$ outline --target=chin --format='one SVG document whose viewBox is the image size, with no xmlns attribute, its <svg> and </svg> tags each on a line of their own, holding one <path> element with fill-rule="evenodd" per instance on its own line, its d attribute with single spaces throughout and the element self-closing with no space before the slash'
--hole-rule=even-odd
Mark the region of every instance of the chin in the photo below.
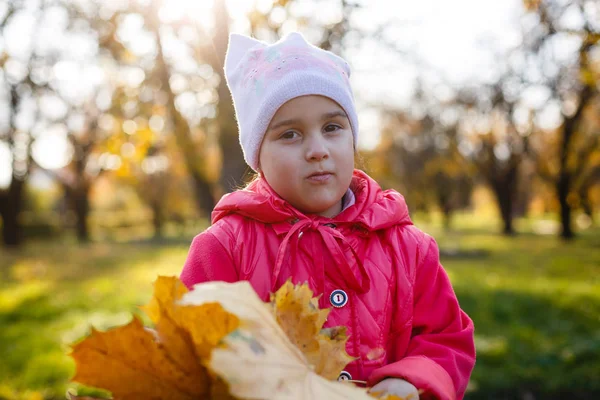
<svg viewBox="0 0 600 400">
<path fill-rule="evenodd" d="M 310 208 L 306 211 L 309 213 L 314 214 L 318 214 L 326 212 L 337 204 L 337 200 L 336 202 L 311 202 L 310 204 Z"/>
</svg>

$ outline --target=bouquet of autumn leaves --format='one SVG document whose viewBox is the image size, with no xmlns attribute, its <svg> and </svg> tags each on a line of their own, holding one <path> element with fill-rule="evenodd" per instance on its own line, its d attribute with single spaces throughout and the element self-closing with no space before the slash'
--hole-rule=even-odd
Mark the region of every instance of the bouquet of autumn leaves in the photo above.
<svg viewBox="0 0 600 400">
<path fill-rule="evenodd" d="M 319 310 L 317 300 L 307 285 L 296 286 L 288 282 L 272 295 L 269 303 L 262 302 L 248 282 L 227 283 L 215 282 L 199 284 L 191 292 L 175 277 L 159 277 L 155 283 L 153 299 L 143 309 L 154 324 L 154 330 L 146 328 L 137 317 L 128 324 L 101 333 L 93 329 L 91 335 L 75 345 L 71 354 L 77 364 L 74 381 L 110 391 L 115 399 L 127 400 L 148 399 L 175 400 L 277 399 L 286 400 L 323 399 L 372 399 L 366 391 L 351 384 L 335 381 L 339 374 L 352 359 L 345 351 L 347 337 L 345 327 L 322 328 L 330 310 Z M 387 400 L 399 399 L 388 395 Z"/>
</svg>

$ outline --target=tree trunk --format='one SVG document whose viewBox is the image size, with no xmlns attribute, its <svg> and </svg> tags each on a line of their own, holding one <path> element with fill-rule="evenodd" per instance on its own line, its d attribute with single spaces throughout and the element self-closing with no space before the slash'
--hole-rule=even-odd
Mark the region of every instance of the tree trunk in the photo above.
<svg viewBox="0 0 600 400">
<path fill-rule="evenodd" d="M 215 51 L 217 52 L 219 63 L 215 69 L 221 76 L 221 78 L 218 89 L 219 100 L 217 109 L 218 113 L 217 120 L 219 135 L 219 143 L 223 157 L 223 163 L 219 182 L 222 189 L 227 192 L 234 191 L 242 186 L 247 173 L 249 169 L 243 157 L 243 153 L 239 144 L 238 131 L 231 95 L 227 86 L 223 71 L 225 55 L 228 43 L 229 31 L 229 17 L 224 0 L 216 0 L 214 7 L 215 31 L 214 37 Z"/>
<path fill-rule="evenodd" d="M 579 202 L 584 213 L 586 215 L 589 217 L 591 222 L 594 223 L 594 207 L 590 199 L 589 190 L 590 190 L 588 186 L 582 186 L 579 190 Z"/>
<path fill-rule="evenodd" d="M 586 177 L 582 183 L 579 188 L 579 193 L 580 203 L 582 208 L 584 212 L 590 219 L 592 225 L 596 224 L 595 223 L 594 216 L 594 206 L 590 198 L 590 190 L 595 183 L 600 180 L 600 166 L 596 166 Z"/>
<path fill-rule="evenodd" d="M 575 237 L 575 233 L 572 228 L 571 217 L 571 207 L 568 203 L 568 196 L 572 188 L 574 180 L 577 178 L 571 171 L 567 161 L 570 154 L 574 136 L 578 125 L 585 109 L 593 94 L 592 88 L 586 85 L 582 91 L 579 104 L 576 113 L 568 118 L 566 118 L 562 128 L 562 141 L 560 149 L 559 170 L 558 180 L 556 182 L 556 187 L 560 208 L 560 216 L 562 229 L 560 235 L 564 240 L 569 240 Z"/>
<path fill-rule="evenodd" d="M 234 109 L 231 102 L 230 94 L 222 79 L 221 85 L 224 87 L 219 89 L 218 121 L 219 133 L 219 143 L 221 151 L 223 155 L 223 159 L 219 182 L 222 189 L 226 192 L 231 192 L 238 189 L 243 186 L 244 181 L 247 175 L 251 170 L 244 160 L 243 153 L 239 142 L 237 125 L 235 121 Z"/>
<path fill-rule="evenodd" d="M 450 231 L 451 227 L 452 213 L 453 210 L 451 202 L 453 197 L 449 194 L 450 190 L 449 185 L 445 184 L 446 183 L 445 177 L 440 177 L 434 181 L 437 187 L 437 202 L 439 207 L 442 212 L 443 216 L 443 224 L 445 231 Z"/>
<path fill-rule="evenodd" d="M 512 154 L 510 159 L 506 164 L 502 163 L 494 156 L 492 144 L 487 144 L 486 149 L 490 162 L 478 164 L 480 170 L 493 192 L 502 221 L 503 226 L 502 231 L 503 235 L 512 236 L 516 234 L 513 224 L 515 205 L 515 199 L 518 189 L 518 180 L 521 162 L 521 156 L 517 154 Z"/>
<path fill-rule="evenodd" d="M 89 227 L 88 223 L 89 209 L 90 209 L 89 204 L 88 194 L 89 190 L 86 188 L 82 188 L 75 191 L 75 198 L 73 199 L 74 205 L 74 209 L 76 217 L 76 230 L 77 238 L 80 243 L 88 243 L 90 239 L 89 234 Z"/>
<path fill-rule="evenodd" d="M 153 212 L 153 221 L 154 235 L 154 239 L 163 239 L 163 231 L 164 221 L 163 208 L 158 200 L 151 203 L 151 208 Z"/>
<path fill-rule="evenodd" d="M 189 173 L 193 181 L 196 204 L 201 214 L 210 214 L 215 204 L 213 196 L 213 185 L 208 179 L 205 174 L 205 169 L 202 152 L 197 147 L 192 137 L 189 124 L 182 114 L 180 113 L 175 105 L 175 95 L 168 84 L 170 77 L 169 69 L 163 53 L 162 43 L 158 27 L 160 25 L 157 17 L 153 12 L 151 25 L 158 44 L 158 52 L 156 60 L 156 72 L 157 76 L 161 81 L 166 83 L 165 89 L 168 97 L 167 107 L 173 120 L 174 128 L 174 133 L 177 144 L 184 157 L 185 163 Z"/>
<path fill-rule="evenodd" d="M 593 226 L 594 222 L 594 212 L 592 203 L 587 192 L 588 191 L 584 191 L 580 193 L 580 203 L 583 211 L 589 218 Z"/>
<path fill-rule="evenodd" d="M 504 195 L 500 194 L 500 209 L 503 222 L 503 234 L 509 236 L 515 235 L 515 232 L 513 224 L 513 202 L 509 195 Z"/>
<path fill-rule="evenodd" d="M 514 199 L 512 187 L 510 187 L 517 182 L 509 183 L 509 179 L 501 179 L 493 183 L 492 187 L 499 209 L 503 225 L 502 233 L 507 236 L 512 236 L 516 234 L 513 224 L 513 217 Z"/>
<path fill-rule="evenodd" d="M 443 210 L 444 222 L 444 228 L 446 232 L 449 232 L 451 229 L 452 216 L 452 212 L 451 208 L 447 207 L 446 206 Z"/>
<path fill-rule="evenodd" d="M 193 179 L 193 187 L 195 195 L 196 203 L 199 210 L 204 214 L 209 216 L 216 204 L 212 191 L 213 188 L 211 184 L 200 176 L 196 171 L 190 171 Z"/>
<path fill-rule="evenodd" d="M 89 186 L 80 186 L 72 187 L 63 181 L 63 186 L 67 200 L 68 205 L 75 215 L 75 232 L 79 243 L 88 243 L 90 239 L 89 236 L 89 231 L 88 218 L 90 209 L 88 196 L 89 192 Z"/>
<path fill-rule="evenodd" d="M 569 173 L 563 172 L 560 176 L 556 186 L 560 207 L 561 232 L 560 234 L 562 239 L 569 240 L 574 238 L 575 234 L 572 228 L 572 213 L 571 207 L 568 201 L 569 190 L 571 186 Z"/>
<path fill-rule="evenodd" d="M 19 247 L 23 242 L 23 236 L 22 227 L 19 219 L 19 215 L 22 207 L 24 188 L 24 181 L 13 177 L 10 185 L 7 191 L 0 196 L 0 215 L 2 219 L 3 244 L 7 247 Z"/>
</svg>

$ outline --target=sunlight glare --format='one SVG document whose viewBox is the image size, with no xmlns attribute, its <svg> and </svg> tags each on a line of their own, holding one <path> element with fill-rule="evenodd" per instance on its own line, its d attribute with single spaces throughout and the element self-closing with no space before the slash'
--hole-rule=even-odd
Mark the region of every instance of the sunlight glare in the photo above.
<svg viewBox="0 0 600 400">
<path fill-rule="evenodd" d="M 50 128 L 44 132 L 36 139 L 32 145 L 32 154 L 37 163 L 42 167 L 48 169 L 57 169 L 65 167 L 72 160 L 73 149 L 67 139 L 66 127 L 59 125 Z"/>
<path fill-rule="evenodd" d="M 163 0 L 163 3 L 159 10 L 159 18 L 164 23 L 170 23 L 188 19 L 199 22 L 202 27 L 206 29 L 212 29 L 213 21 L 212 9 L 214 2 L 213 0 Z"/>
<path fill-rule="evenodd" d="M 162 0 L 163 4 L 159 10 L 159 17 L 162 23 L 170 23 L 187 19 L 198 22 L 206 31 L 212 31 L 214 27 L 214 21 L 213 8 L 216 1 L 225 1 L 231 18 L 234 22 L 245 18 L 250 11 L 258 5 L 263 9 L 271 9 L 273 2 L 272 0 L 168 0 Z"/>
<path fill-rule="evenodd" d="M 0 142 L 0 188 L 5 188 L 9 186 L 11 180 L 12 170 L 11 166 L 12 162 L 12 156 L 9 149 L 7 144 L 3 142 Z"/>
</svg>

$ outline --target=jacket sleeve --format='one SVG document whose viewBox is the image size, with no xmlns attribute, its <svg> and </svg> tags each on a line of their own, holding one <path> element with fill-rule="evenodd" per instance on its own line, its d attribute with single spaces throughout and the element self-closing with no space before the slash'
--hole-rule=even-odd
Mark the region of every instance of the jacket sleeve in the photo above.
<svg viewBox="0 0 600 400">
<path fill-rule="evenodd" d="M 475 363 L 474 328 L 471 319 L 461 310 L 448 277 L 439 261 L 439 253 L 437 245 L 431 237 L 425 235 L 424 245 L 420 247 L 424 252 L 415 274 L 412 330 L 407 350 L 404 354 L 392 354 L 396 361 L 374 371 L 369 378 L 369 387 L 388 377 L 405 379 L 422 391 L 421 399 L 430 399 L 449 400 L 462 399 Z"/>
<path fill-rule="evenodd" d="M 190 289 L 196 284 L 211 281 L 217 281 L 234 282 L 238 280 L 238 273 L 230 252 L 225 247 L 209 229 L 195 237 L 191 245 L 182 271 L 179 279 Z"/>
</svg>

